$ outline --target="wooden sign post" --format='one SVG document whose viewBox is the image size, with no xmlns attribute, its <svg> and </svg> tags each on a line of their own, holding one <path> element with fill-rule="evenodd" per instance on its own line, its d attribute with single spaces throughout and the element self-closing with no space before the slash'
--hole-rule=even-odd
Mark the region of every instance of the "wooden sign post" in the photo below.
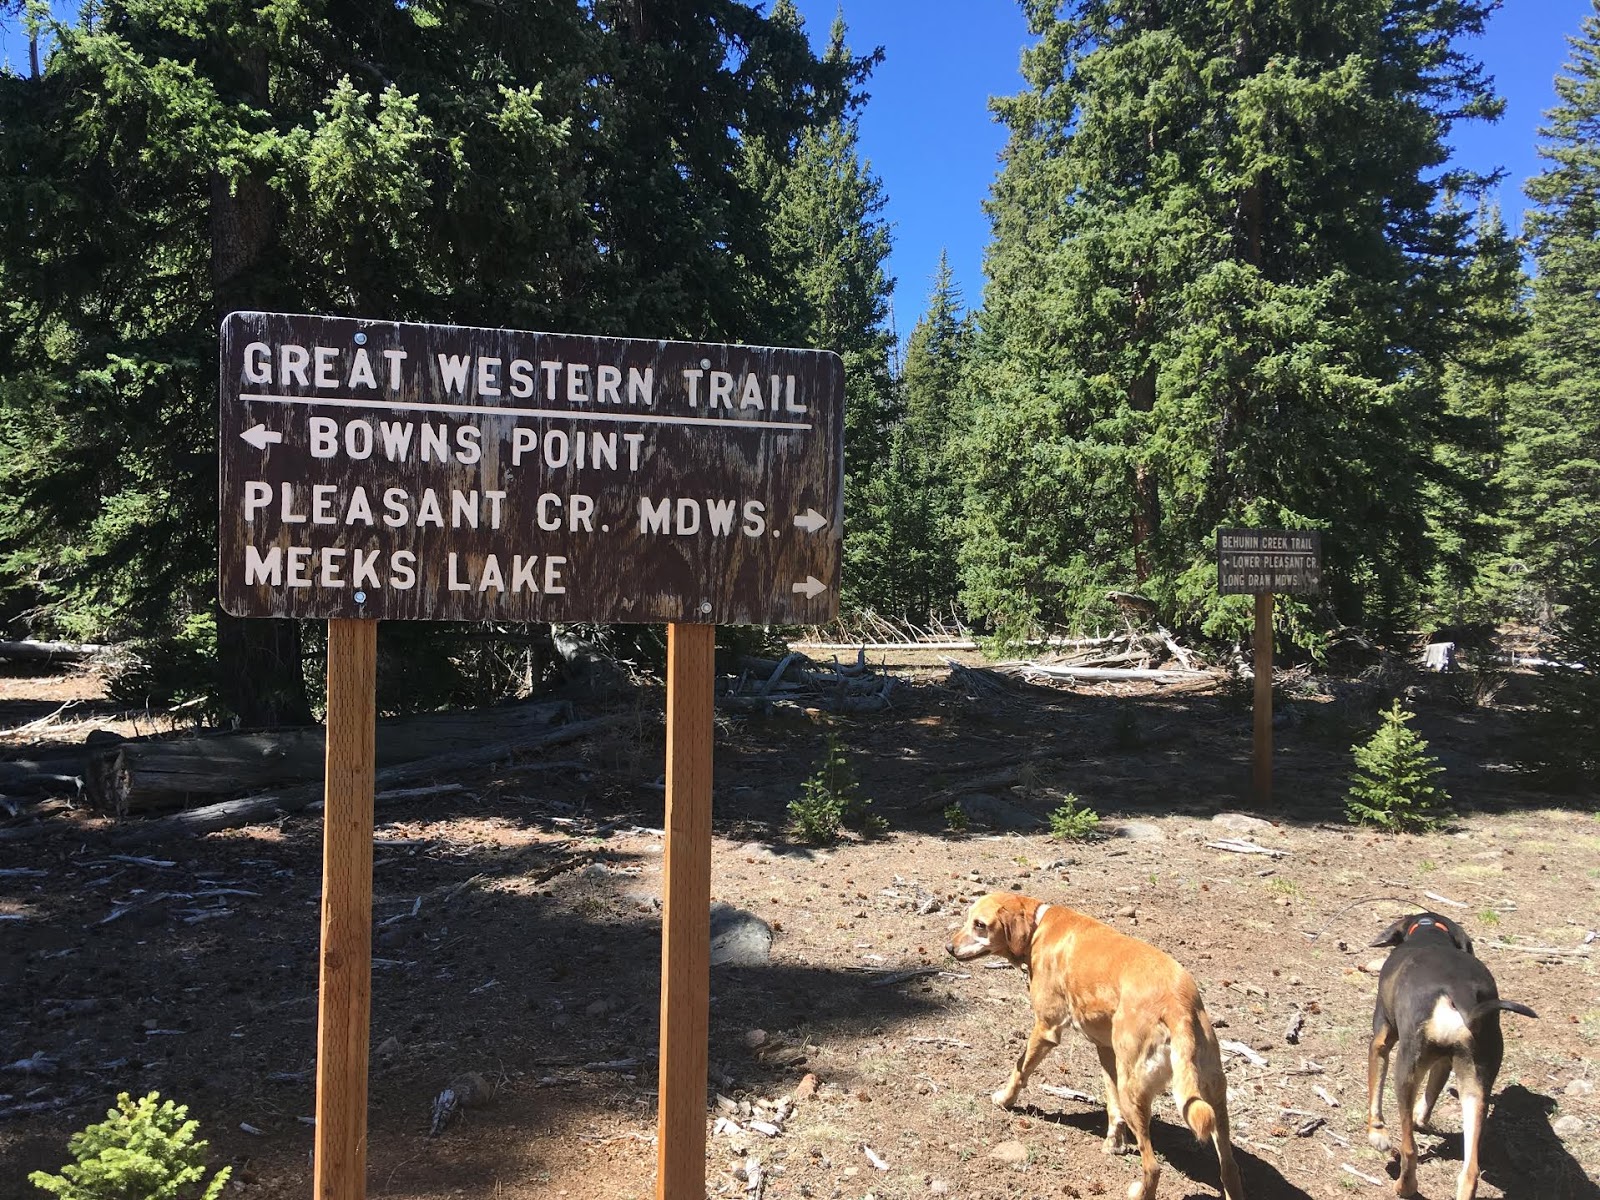
<svg viewBox="0 0 1600 1200">
<path fill-rule="evenodd" d="M 1270 591 L 1255 594 L 1253 640 L 1254 678 L 1253 707 L 1253 783 L 1256 802 L 1263 807 L 1270 805 L 1272 786 L 1272 695 L 1274 646 L 1273 625 L 1274 595 Z"/>
<path fill-rule="evenodd" d="M 714 627 L 674 623 L 668 626 L 664 883 L 658 1090 L 658 1147 L 657 1200 L 704 1200 L 708 1055 L 710 932 L 709 927 L 713 717 Z"/>
<path fill-rule="evenodd" d="M 823 623 L 837 614 L 841 556 L 844 378 L 839 356 L 819 351 L 578 336 L 265 313 L 230 313 L 221 331 L 219 593 L 224 610 L 238 616 L 328 620 L 327 760 L 314 1180 L 316 1200 L 361 1200 L 365 1193 L 367 1076 L 370 1008 L 376 629 L 377 620 L 668 623 L 667 747 L 657 1200 L 703 1200 L 705 1179 L 714 625 Z"/>
<path fill-rule="evenodd" d="M 1320 531 L 1220 528 L 1217 532 L 1218 585 L 1220 594 L 1254 594 L 1253 791 L 1257 805 L 1269 807 L 1272 793 L 1272 691 L 1274 644 L 1273 629 L 1274 594 L 1313 594 L 1321 591 L 1322 555 Z"/>
<path fill-rule="evenodd" d="M 366 1133 L 370 995 L 375 731 L 376 621 L 335 619 L 328 622 L 326 760 L 316 1099 L 313 1163 L 314 1195 L 318 1200 L 338 1200 L 365 1195 Z"/>
</svg>

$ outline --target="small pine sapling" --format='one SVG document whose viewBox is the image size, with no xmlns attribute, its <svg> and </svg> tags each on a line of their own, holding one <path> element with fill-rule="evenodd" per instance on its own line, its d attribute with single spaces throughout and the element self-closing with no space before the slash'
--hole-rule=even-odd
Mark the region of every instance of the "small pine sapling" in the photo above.
<svg viewBox="0 0 1600 1200">
<path fill-rule="evenodd" d="M 1390 831 L 1424 831 L 1436 828 L 1446 813 L 1449 795 L 1430 781 L 1444 769 L 1427 751 L 1427 742 L 1407 726 L 1413 715 L 1402 710 L 1398 701 L 1383 714 L 1381 726 L 1365 744 L 1352 747 L 1356 765 L 1346 803 L 1347 815 L 1353 823 L 1374 825 Z"/>
<path fill-rule="evenodd" d="M 1048 814 L 1051 836 L 1059 840 L 1086 841 L 1095 835 L 1099 821 L 1097 812 L 1083 804 L 1079 797 L 1074 794 L 1067 794 L 1061 805 Z"/>
<path fill-rule="evenodd" d="M 230 1178 L 232 1168 L 224 1166 L 205 1184 L 205 1153 L 209 1143 L 195 1138 L 198 1122 L 187 1118 L 187 1107 L 162 1100 L 154 1091 L 135 1103 L 126 1092 L 118 1095 L 116 1108 L 107 1112 L 107 1121 L 87 1127 L 70 1138 L 69 1150 L 77 1162 L 64 1166 L 58 1175 L 39 1171 L 28 1176 L 34 1186 L 63 1200 L 217 1200 Z"/>
<path fill-rule="evenodd" d="M 861 795 L 843 747 L 836 734 L 827 733 L 823 759 L 816 772 L 802 783 L 801 794 L 788 805 L 792 829 L 797 836 L 814 844 L 828 844 L 837 840 L 845 826 L 855 829 L 865 836 L 871 836 L 882 831 L 887 823 L 869 811 L 871 800 Z"/>
</svg>

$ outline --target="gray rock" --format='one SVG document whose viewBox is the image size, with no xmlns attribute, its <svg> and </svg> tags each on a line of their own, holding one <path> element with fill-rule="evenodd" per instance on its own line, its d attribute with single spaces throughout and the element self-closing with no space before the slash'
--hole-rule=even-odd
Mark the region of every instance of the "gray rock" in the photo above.
<svg viewBox="0 0 1600 1200">
<path fill-rule="evenodd" d="M 1570 1081 L 1563 1089 L 1563 1093 L 1568 1096 L 1588 1096 L 1594 1094 L 1594 1085 L 1590 1080 L 1579 1078 Z"/>
<path fill-rule="evenodd" d="M 1037 829 L 1045 824 L 1039 817 L 1017 804 L 988 794 L 972 793 L 960 798 L 956 803 L 970 823 L 991 829 L 1024 831 Z"/>
<path fill-rule="evenodd" d="M 1575 1116 L 1569 1115 L 1560 1118 L 1553 1123 L 1551 1128 L 1559 1137 L 1566 1140 L 1582 1135 L 1585 1131 L 1584 1121 Z"/>
<path fill-rule="evenodd" d="M 635 888 L 624 892 L 622 898 L 628 903 L 639 909 L 649 911 L 659 911 L 662 907 L 662 900 L 659 890 L 644 888 Z"/>
<path fill-rule="evenodd" d="M 1158 826 L 1150 822 L 1140 821 L 1125 821 L 1101 826 L 1114 836 L 1136 841 L 1151 842 L 1161 842 L 1166 840 L 1166 835 Z"/>
<path fill-rule="evenodd" d="M 1212 817 L 1212 824 L 1230 832 L 1239 833 L 1253 833 L 1271 830 L 1273 825 L 1267 820 L 1241 813 L 1221 813 Z"/>
<path fill-rule="evenodd" d="M 941 1179 L 933 1179 L 928 1184 L 928 1189 L 930 1193 L 938 1195 L 948 1194 L 951 1190 L 951 1185 L 947 1182 Z"/>
<path fill-rule="evenodd" d="M 727 904 L 715 904 L 710 913 L 710 965 L 758 966 L 767 964 L 774 935 L 770 925 L 749 913 Z"/>
<path fill-rule="evenodd" d="M 998 1144 L 990 1151 L 989 1156 L 1007 1165 L 1020 1166 L 1027 1162 L 1028 1152 L 1026 1146 L 1018 1140 L 1008 1140 Z"/>
</svg>

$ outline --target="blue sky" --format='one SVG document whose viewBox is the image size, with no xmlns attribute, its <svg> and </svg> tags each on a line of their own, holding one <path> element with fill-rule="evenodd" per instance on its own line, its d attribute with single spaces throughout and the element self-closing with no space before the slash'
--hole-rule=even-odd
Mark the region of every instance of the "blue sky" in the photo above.
<svg viewBox="0 0 1600 1200">
<path fill-rule="evenodd" d="M 1022 87 L 1017 69 L 1022 48 L 1030 40 L 1016 0 L 844 0 L 851 45 L 859 52 L 881 44 L 887 55 L 868 86 L 871 98 L 861 117 L 861 148 L 884 184 L 895 244 L 889 270 L 897 279 L 895 306 L 897 331 L 903 339 L 923 309 L 941 248 L 947 250 L 958 285 L 970 306 L 981 300 L 983 251 L 990 230 L 981 206 L 994 177 L 1004 137 L 987 109 L 988 97 L 1013 93 Z M 1542 112 L 1555 102 L 1552 80 L 1566 59 L 1566 39 L 1594 9 L 1594 0 L 1508 0 L 1483 37 L 1466 46 L 1485 63 L 1508 107 L 1496 125 L 1458 126 L 1453 146 L 1458 163 L 1479 170 L 1503 168 L 1509 173 L 1497 194 L 1509 224 L 1520 227 L 1523 181 L 1540 169 L 1534 143 Z M 840 0 L 796 0 L 815 43 L 824 44 Z M 12 21 L 0 33 L 0 53 L 25 70 L 26 50 Z"/>
<path fill-rule="evenodd" d="M 895 308 L 898 333 L 904 338 L 924 308 L 941 247 L 947 250 L 957 282 L 970 306 L 981 300 L 983 251 L 990 230 L 981 206 L 994 177 L 1004 136 L 987 111 L 987 98 L 1020 91 L 1019 54 L 1029 39 L 1017 2 L 1008 0 L 844 0 L 850 43 L 858 53 L 881 44 L 887 56 L 868 87 L 872 97 L 860 119 L 862 151 L 884 184 L 894 236 L 891 272 L 897 279 Z M 1517 229 L 1523 208 L 1522 181 L 1540 170 L 1534 144 L 1542 112 L 1556 103 L 1552 81 L 1566 59 L 1566 39 L 1594 9 L 1593 0 L 1508 0 L 1482 37 L 1464 45 L 1485 64 L 1507 106 L 1498 124 L 1458 126 L 1453 147 L 1457 163 L 1478 170 L 1505 169 L 1510 173 L 1497 195 L 1508 222 Z M 796 0 L 813 40 L 822 45 L 838 7 L 837 0 Z"/>
</svg>

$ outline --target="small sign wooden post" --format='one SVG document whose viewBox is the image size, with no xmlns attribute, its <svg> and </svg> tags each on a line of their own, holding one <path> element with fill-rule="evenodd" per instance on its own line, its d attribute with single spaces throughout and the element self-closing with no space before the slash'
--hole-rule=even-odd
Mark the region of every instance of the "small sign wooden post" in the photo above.
<svg viewBox="0 0 1600 1200">
<path fill-rule="evenodd" d="M 705 1184 L 714 625 L 821 623 L 837 615 L 842 524 L 843 368 L 838 355 L 817 351 L 592 337 L 265 313 L 232 313 L 221 331 L 219 597 L 233 615 L 328 620 L 327 757 L 314 1177 L 315 1200 L 360 1200 L 365 1193 L 367 1079 L 370 1005 L 376 629 L 378 619 L 668 623 L 666 791 L 657 1200 L 703 1200 Z"/>
<path fill-rule="evenodd" d="M 1256 802 L 1263 807 L 1271 804 L 1273 628 L 1274 594 L 1307 594 L 1321 591 L 1322 555 L 1320 531 L 1220 528 L 1217 532 L 1218 593 L 1255 595 L 1253 640 L 1254 676 L 1253 788 Z"/>
</svg>

